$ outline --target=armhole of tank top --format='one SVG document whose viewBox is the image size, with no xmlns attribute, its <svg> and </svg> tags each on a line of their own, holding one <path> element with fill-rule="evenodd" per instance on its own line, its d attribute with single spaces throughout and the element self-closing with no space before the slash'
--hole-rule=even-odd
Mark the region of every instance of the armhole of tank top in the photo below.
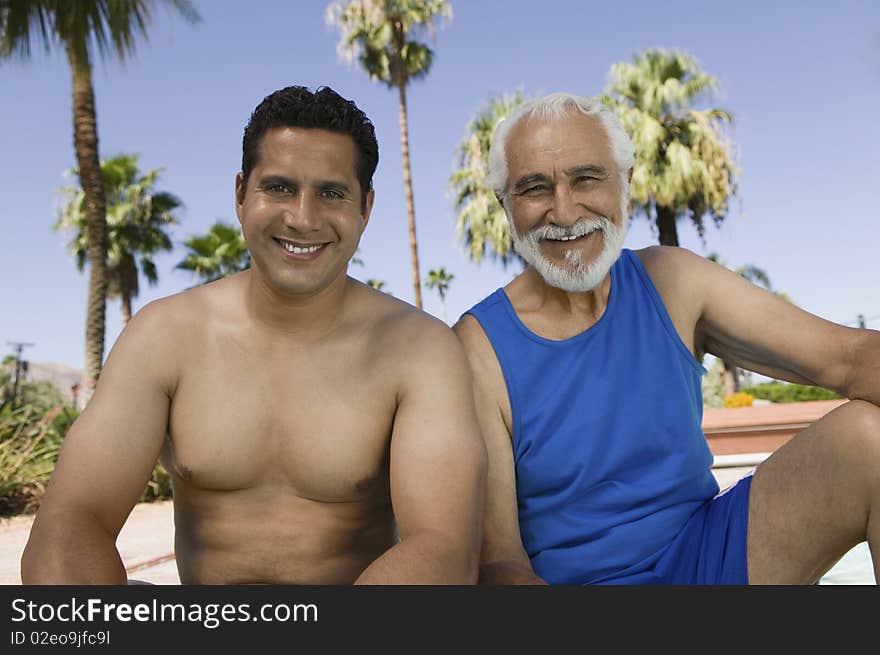
<svg viewBox="0 0 880 655">
<path fill-rule="evenodd" d="M 516 460 L 517 444 L 518 436 L 520 432 L 519 427 L 519 414 L 515 406 L 514 397 L 514 384 L 508 373 L 508 369 L 504 364 L 501 357 L 492 340 L 486 327 L 477 314 L 470 310 L 465 312 L 474 318 L 484 333 L 492 348 L 502 374 L 502 378 L 504 382 L 510 408 L 512 424 L 511 444 L 514 461 Z M 497 297 L 496 302 L 503 302 L 503 299 Z"/>
<path fill-rule="evenodd" d="M 683 342 L 671 319 L 659 293 L 650 276 L 636 253 L 629 250 L 629 256 L 633 261 L 634 268 L 642 282 L 669 337 L 677 347 L 688 363 L 698 372 L 701 377 L 708 371 L 696 358 Z"/>
</svg>

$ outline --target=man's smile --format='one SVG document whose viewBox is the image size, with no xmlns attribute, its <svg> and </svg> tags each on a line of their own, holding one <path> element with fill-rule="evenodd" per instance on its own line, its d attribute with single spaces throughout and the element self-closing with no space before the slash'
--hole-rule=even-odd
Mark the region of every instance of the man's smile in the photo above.
<svg viewBox="0 0 880 655">
<path fill-rule="evenodd" d="M 578 234 L 553 237 L 544 237 L 540 239 L 540 241 L 554 244 L 565 244 L 566 246 L 579 245 L 586 242 L 588 240 L 596 233 L 601 233 L 601 228 L 596 227 L 584 234 Z"/>
<path fill-rule="evenodd" d="M 319 255 L 329 244 L 328 242 L 310 243 L 294 241 L 277 237 L 272 238 L 281 248 L 287 256 L 296 259 L 313 259 Z"/>
</svg>

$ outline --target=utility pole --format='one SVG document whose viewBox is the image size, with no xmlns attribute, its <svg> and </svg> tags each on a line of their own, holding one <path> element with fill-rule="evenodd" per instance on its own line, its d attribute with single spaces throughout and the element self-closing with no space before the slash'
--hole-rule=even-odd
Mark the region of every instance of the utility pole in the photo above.
<svg viewBox="0 0 880 655">
<path fill-rule="evenodd" d="M 8 340 L 7 344 L 13 346 L 15 353 L 15 366 L 13 387 L 12 400 L 13 405 L 18 404 L 19 387 L 21 374 L 27 371 L 28 363 L 22 360 L 22 352 L 25 347 L 29 347 L 36 344 L 28 342 L 9 342 Z"/>
</svg>

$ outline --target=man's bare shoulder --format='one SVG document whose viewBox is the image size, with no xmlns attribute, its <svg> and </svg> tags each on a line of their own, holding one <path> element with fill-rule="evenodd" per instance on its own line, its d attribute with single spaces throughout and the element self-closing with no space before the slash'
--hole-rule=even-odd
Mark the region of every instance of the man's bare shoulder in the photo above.
<svg viewBox="0 0 880 655">
<path fill-rule="evenodd" d="M 464 349 L 469 358 L 480 357 L 492 351 L 491 345 L 486 334 L 479 322 L 473 315 L 465 314 L 451 327 Z"/>
<path fill-rule="evenodd" d="M 650 274 L 662 274 L 667 269 L 678 269 L 695 266 L 696 260 L 704 260 L 704 258 L 686 248 L 675 246 L 654 245 L 639 249 L 633 251 L 638 257 Z"/>
<path fill-rule="evenodd" d="M 464 314 L 452 328 L 462 346 L 475 381 L 481 387 L 492 389 L 499 395 L 504 389 L 503 376 L 494 348 L 480 323 L 473 315 Z"/>
<path fill-rule="evenodd" d="M 228 323 L 236 314 L 241 316 L 241 304 L 236 298 L 239 283 L 231 278 L 221 280 L 166 296 L 149 302 L 136 312 L 125 327 L 111 350 L 109 358 L 114 358 L 114 351 L 119 351 L 118 359 L 122 359 L 122 352 L 126 361 L 141 360 L 143 365 L 166 371 L 177 368 L 185 361 L 187 353 L 204 340 L 206 331 L 213 325 Z"/>
<path fill-rule="evenodd" d="M 205 325 L 219 313 L 226 312 L 241 314 L 242 309 L 240 295 L 241 280 L 236 276 L 231 276 L 176 293 L 150 302 L 134 315 L 142 323 L 163 323 L 165 334 L 170 334 L 176 338 L 180 336 L 179 331 L 189 331 L 200 325 Z"/>
<path fill-rule="evenodd" d="M 410 362 L 423 362 L 427 359 L 461 354 L 461 346 L 450 327 L 440 320 L 408 303 L 366 286 L 358 282 L 354 292 L 357 298 L 359 320 L 370 327 L 372 347 L 377 348 L 381 353 L 393 356 L 406 366 Z"/>
<path fill-rule="evenodd" d="M 666 298 L 666 294 L 683 292 L 688 290 L 694 291 L 703 284 L 706 270 L 716 265 L 705 258 L 685 248 L 659 245 L 634 250 L 660 293 Z"/>
</svg>

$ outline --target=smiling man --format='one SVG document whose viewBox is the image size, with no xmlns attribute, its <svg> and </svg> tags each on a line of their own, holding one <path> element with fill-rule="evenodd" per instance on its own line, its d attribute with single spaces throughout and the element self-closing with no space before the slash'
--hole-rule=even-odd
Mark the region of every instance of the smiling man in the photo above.
<svg viewBox="0 0 880 655">
<path fill-rule="evenodd" d="M 134 316 L 113 347 L 91 402 L 68 433 L 21 562 L 24 584 L 124 584 L 128 578 L 114 542 L 159 458 L 172 476 L 176 532 L 175 551 L 181 583 L 188 584 L 410 584 L 468 584 L 476 581 L 483 509 L 486 455 L 474 410 L 466 358 L 451 329 L 423 312 L 348 277 L 347 267 L 371 215 L 378 150 L 372 124 L 362 111 L 329 88 L 288 87 L 269 95 L 255 110 L 244 132 L 242 168 L 235 181 L 236 209 L 251 256 L 250 270 L 149 304 Z"/>
<path fill-rule="evenodd" d="M 487 504 L 480 581 L 503 584 L 678 584 L 815 583 L 852 545 L 868 540 L 878 580 L 880 532 L 880 332 L 842 327 L 807 313 L 701 257 L 680 248 L 652 247 L 637 251 L 622 248 L 628 222 L 628 191 L 634 160 L 634 147 L 615 116 L 596 99 L 555 93 L 526 103 L 496 128 L 490 150 L 488 180 L 509 219 L 515 248 L 528 265 L 521 274 L 468 311 L 455 327 L 471 362 L 478 414 L 489 457 Z M 713 459 L 702 432 L 701 359 L 707 351 L 767 376 L 830 388 L 852 400 L 803 431 L 735 485 L 721 494 L 710 469 Z"/>
</svg>

